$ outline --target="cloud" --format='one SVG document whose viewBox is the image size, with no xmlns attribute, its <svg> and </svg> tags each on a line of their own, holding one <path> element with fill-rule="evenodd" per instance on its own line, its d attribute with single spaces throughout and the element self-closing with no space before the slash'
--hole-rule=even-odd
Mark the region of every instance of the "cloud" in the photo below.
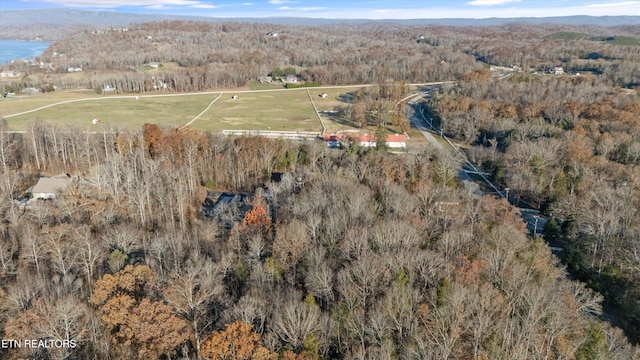
<svg viewBox="0 0 640 360">
<path fill-rule="evenodd" d="M 268 1 L 270 4 L 279 5 L 287 3 L 292 3 L 295 1 L 285 0 L 270 0 Z"/>
<path fill-rule="evenodd" d="M 123 6 L 138 6 L 150 9 L 163 9 L 169 6 L 187 6 L 204 5 L 202 1 L 190 0 L 41 0 L 44 2 L 69 7 L 109 8 L 115 8 Z"/>
<path fill-rule="evenodd" d="M 519 2 L 522 0 L 474 0 L 466 3 L 467 5 L 478 6 L 492 6 L 501 5 L 513 2 Z"/>
<path fill-rule="evenodd" d="M 325 7 L 297 7 L 281 6 L 283 7 L 279 7 L 278 10 L 289 11 L 316 11 L 328 9 Z"/>
<path fill-rule="evenodd" d="M 609 7 L 620 7 L 629 6 L 640 5 L 640 1 L 626 1 L 624 2 L 613 2 L 615 3 L 610 2 L 606 3 L 590 4 L 586 5 L 586 7 L 593 7 L 591 8 L 602 7 L 604 8 Z"/>
<path fill-rule="evenodd" d="M 193 8 L 208 9 L 213 9 L 223 7 L 222 5 L 218 5 L 202 4 L 197 4 L 189 6 Z"/>
</svg>

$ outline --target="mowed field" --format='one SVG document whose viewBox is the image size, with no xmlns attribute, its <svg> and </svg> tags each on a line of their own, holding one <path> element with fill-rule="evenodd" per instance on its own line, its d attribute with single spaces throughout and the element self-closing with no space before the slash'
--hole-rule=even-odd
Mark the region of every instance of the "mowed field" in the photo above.
<svg viewBox="0 0 640 360">
<path fill-rule="evenodd" d="M 70 127 L 90 131 L 115 130 L 139 130 L 144 123 L 154 123 L 166 128 L 177 128 L 187 124 L 194 129 L 216 132 L 227 130 L 315 131 L 322 132 L 322 124 L 314 112 L 314 103 L 322 117 L 327 133 L 333 133 L 337 131 L 354 129 L 350 122 L 337 118 L 333 112 L 337 106 L 346 106 L 357 87 L 330 88 L 247 90 L 182 94 L 141 94 L 136 100 L 137 94 L 115 95 L 98 95 L 89 91 L 65 92 L 0 98 L 0 117 L 5 117 L 9 130 L 27 130 L 30 124 L 37 121 L 47 124 L 55 124 L 62 128 Z M 92 124 L 93 118 L 100 118 L 101 122 L 96 125 Z M 15 115 L 29 110 L 36 110 L 25 114 Z M 413 137 L 414 129 L 407 129 Z M 359 129 L 372 132 L 376 129 Z M 323 92 L 328 95 L 324 98 L 320 96 Z M 390 129 L 395 134 L 399 129 Z M 236 100 L 231 97 L 237 95 Z"/>
<path fill-rule="evenodd" d="M 118 95 L 99 95 L 89 92 L 66 92 L 10 97 L 6 99 L 0 98 L 0 117 L 5 117 L 10 130 L 26 130 L 32 122 L 39 121 L 64 127 L 70 126 L 93 131 L 104 129 L 139 129 L 143 123 L 153 123 L 166 127 L 179 127 L 191 122 L 190 126 L 196 129 L 216 132 L 223 130 L 273 130 L 296 131 L 322 131 L 322 126 L 316 115 L 307 89 L 292 89 L 288 90 L 223 92 L 218 100 L 211 104 L 221 93 L 217 92 L 190 94 L 169 94 L 162 96 L 141 94 L 136 100 L 136 94 Z M 336 100 L 323 99 L 318 95 L 322 92 L 318 89 L 310 89 L 311 96 L 320 110 L 325 109 L 322 103 L 339 102 Z M 92 124 L 93 118 L 100 118 L 101 122 L 97 125 Z M 12 115 L 36 109 L 40 110 L 18 115 Z M 238 95 L 236 100 L 231 99 L 234 94 Z M 342 92 L 353 90 L 344 88 Z"/>
<path fill-rule="evenodd" d="M 6 118 L 9 129 L 14 130 L 25 130 L 33 121 L 41 121 L 47 124 L 55 124 L 61 127 L 73 126 L 82 129 L 97 131 L 105 128 L 110 129 L 140 129 L 144 123 L 154 123 L 169 127 L 177 127 L 186 123 L 207 107 L 210 102 L 219 94 L 201 94 L 186 96 L 140 97 L 136 100 L 136 95 L 92 97 L 85 100 L 59 104 L 25 114 Z M 34 95 L 1 103 L 2 111 L 1 116 L 12 114 L 30 109 L 24 103 L 34 102 L 33 109 L 43 105 L 38 95 Z M 49 104 L 64 101 L 51 96 Z M 92 124 L 93 118 L 100 118 L 101 122 L 97 125 Z M 19 106 L 19 111 L 13 111 L 14 103 Z"/>
<path fill-rule="evenodd" d="M 261 130 L 284 131 L 322 131 L 322 126 L 314 111 L 307 89 L 291 89 L 293 90 L 255 91 L 244 91 L 224 93 L 221 98 L 216 101 L 213 106 L 190 125 L 190 127 L 200 130 L 218 131 L 225 130 Z M 232 95 L 237 95 L 237 99 L 233 100 Z"/>
</svg>

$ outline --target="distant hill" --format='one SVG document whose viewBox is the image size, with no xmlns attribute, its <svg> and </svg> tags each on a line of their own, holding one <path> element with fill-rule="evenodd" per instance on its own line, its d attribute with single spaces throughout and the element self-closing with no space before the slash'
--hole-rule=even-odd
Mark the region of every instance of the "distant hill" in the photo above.
<svg viewBox="0 0 640 360">
<path fill-rule="evenodd" d="M 400 25 L 436 25 L 459 26 L 493 26 L 511 23 L 585 25 L 611 26 L 622 25 L 640 25 L 640 16 L 604 16 L 600 17 L 586 16 L 573 16 L 534 18 L 535 17 L 509 18 L 466 19 L 459 18 L 443 19 L 410 19 L 406 20 L 392 19 L 379 20 L 361 19 L 332 19 L 288 17 L 240 18 L 224 18 L 189 16 L 150 14 L 140 14 L 105 11 L 89 11 L 59 8 L 55 9 L 0 10 L 0 39 L 32 39 L 55 40 L 74 30 L 93 28 L 100 28 L 112 26 L 126 26 L 133 23 L 170 20 L 183 20 L 217 22 L 241 22 L 268 23 L 286 25 L 306 25 L 319 26 L 333 24 L 371 24 L 392 23 Z"/>
</svg>

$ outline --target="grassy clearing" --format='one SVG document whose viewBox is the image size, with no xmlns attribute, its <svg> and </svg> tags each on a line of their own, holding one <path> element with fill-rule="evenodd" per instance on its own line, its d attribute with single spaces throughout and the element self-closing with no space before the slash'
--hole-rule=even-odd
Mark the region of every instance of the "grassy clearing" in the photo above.
<svg viewBox="0 0 640 360">
<path fill-rule="evenodd" d="M 88 90 L 79 90 L 81 91 L 57 92 L 34 95 L 22 95 L 10 96 L 6 98 L 0 98 L 0 117 L 34 109 L 47 105 L 63 101 L 99 96 L 94 91 Z"/>
<path fill-rule="evenodd" d="M 640 45 L 640 41 L 636 37 L 622 36 L 593 36 L 588 34 L 576 32 L 557 32 L 552 34 L 545 37 L 546 39 L 559 40 L 579 40 L 584 39 L 592 41 L 598 41 L 605 42 L 608 44 L 626 46 L 636 46 Z"/>
<path fill-rule="evenodd" d="M 605 42 L 609 44 L 625 46 L 636 46 L 640 45 L 640 41 L 636 38 L 635 37 L 623 36 L 615 36 L 611 37 L 607 37 L 600 40 Z"/>
<path fill-rule="evenodd" d="M 218 94 L 204 95 L 181 96 L 171 97 L 141 97 L 138 101 L 133 96 L 129 98 L 106 97 L 99 100 L 90 100 L 59 105 L 31 113 L 8 118 L 7 122 L 10 129 L 15 130 L 25 130 L 30 122 L 37 120 L 62 126 L 75 126 L 94 130 L 99 127 L 139 129 L 143 123 L 154 123 L 177 127 L 189 121 L 204 109 Z M 92 125 L 91 120 L 96 117 L 102 120 L 99 125 Z"/>
<path fill-rule="evenodd" d="M 150 97 L 144 94 L 136 101 L 135 94 L 125 95 L 125 99 L 109 95 L 98 95 L 90 91 L 55 93 L 21 97 L 4 100 L 0 99 L 0 116 L 13 114 L 68 100 L 92 98 L 98 98 L 84 101 L 58 105 L 27 114 L 6 118 L 10 130 L 25 130 L 31 122 L 38 120 L 63 127 L 72 126 L 87 130 L 114 129 L 139 129 L 143 123 L 155 123 L 165 127 L 176 127 L 184 125 L 203 111 L 220 93 Z M 205 131 L 238 130 L 313 131 L 322 131 L 322 126 L 315 113 L 308 94 L 308 90 L 327 127 L 327 132 L 332 133 L 342 130 L 354 130 L 352 124 L 332 113 L 336 107 L 349 105 L 350 98 L 357 89 L 353 87 L 296 89 L 279 91 L 280 87 L 251 92 L 246 90 L 226 91 L 210 108 L 191 124 L 192 128 Z M 102 120 L 100 124 L 94 126 L 90 121 L 96 117 Z M 418 138 L 419 133 L 409 130 L 410 137 Z M 400 130 L 393 127 L 389 131 L 395 133 Z M 234 94 L 239 95 L 235 101 L 230 97 Z M 324 92 L 328 93 L 326 98 L 319 96 Z M 365 130 L 374 132 L 375 128 Z"/>
<path fill-rule="evenodd" d="M 347 106 L 357 88 L 330 88 L 326 89 L 316 88 L 310 88 L 309 90 L 312 96 L 318 111 L 333 111 L 336 106 Z M 320 96 L 323 92 L 328 95 L 324 98 Z"/>
<path fill-rule="evenodd" d="M 316 116 L 305 88 L 298 90 L 254 92 L 239 92 L 236 101 L 231 98 L 232 93 L 226 93 L 210 109 L 191 125 L 194 129 L 215 131 L 226 130 L 264 130 L 287 131 L 321 131 L 321 125 Z"/>
<path fill-rule="evenodd" d="M 546 36 L 547 39 L 560 40 L 577 40 L 587 38 L 591 35 L 583 33 L 575 32 L 557 32 L 550 35 Z"/>
</svg>

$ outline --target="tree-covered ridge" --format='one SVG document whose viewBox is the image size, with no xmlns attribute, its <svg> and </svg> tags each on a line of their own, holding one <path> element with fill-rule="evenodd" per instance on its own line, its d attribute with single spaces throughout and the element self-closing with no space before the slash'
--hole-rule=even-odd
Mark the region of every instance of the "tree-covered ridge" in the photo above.
<svg viewBox="0 0 640 360">
<path fill-rule="evenodd" d="M 5 84 L 5 91 L 18 91 L 29 86 L 49 91 L 55 89 L 91 88 L 100 91 L 106 86 L 119 92 L 193 91 L 244 86 L 250 81 L 277 74 L 284 68 L 293 69 L 301 80 L 323 84 L 356 84 L 401 81 L 412 83 L 454 80 L 479 70 L 484 64 L 519 69 L 526 74 L 532 72 L 547 73 L 557 67 L 570 74 L 585 73 L 600 75 L 600 81 L 623 87 L 631 88 L 640 84 L 637 40 L 640 36 L 639 27 L 634 25 L 610 27 L 515 23 L 497 26 L 464 26 L 377 24 L 337 24 L 330 26 L 299 26 L 258 23 L 222 22 L 163 21 L 130 25 L 129 27 L 79 31 L 56 41 L 33 65 L 20 62 L 5 65 L 3 70 L 19 71 L 22 76 Z M 69 69 L 83 69 L 78 73 L 66 74 Z"/>
<path fill-rule="evenodd" d="M 2 134 L 3 178 L 1 273 L 2 333 L 4 338 L 59 336 L 77 340 L 78 348 L 41 350 L 14 349 L 1 353 L 4 358 L 43 356 L 81 358 L 301 358 L 457 358 L 606 357 L 626 359 L 639 355 L 619 331 L 601 321 L 601 297 L 581 284 L 568 279 L 544 243 L 530 240 L 516 209 L 503 200 L 472 194 L 451 180 L 457 166 L 446 153 L 427 148 L 402 156 L 355 148 L 335 152 L 318 143 L 294 143 L 258 138 L 229 138 L 189 131 L 163 130 L 148 124 L 141 133 L 88 134 L 35 125 L 28 134 Z M 37 170 L 50 172 L 69 171 L 81 177 L 57 202 L 23 210 L 11 204 L 10 196 L 21 194 Z M 205 194 L 204 183 L 215 184 L 215 188 L 252 194 L 254 208 L 230 227 L 225 217 L 205 218 L 200 213 Z M 273 171 L 284 172 L 280 183 L 268 180 Z"/>
</svg>

